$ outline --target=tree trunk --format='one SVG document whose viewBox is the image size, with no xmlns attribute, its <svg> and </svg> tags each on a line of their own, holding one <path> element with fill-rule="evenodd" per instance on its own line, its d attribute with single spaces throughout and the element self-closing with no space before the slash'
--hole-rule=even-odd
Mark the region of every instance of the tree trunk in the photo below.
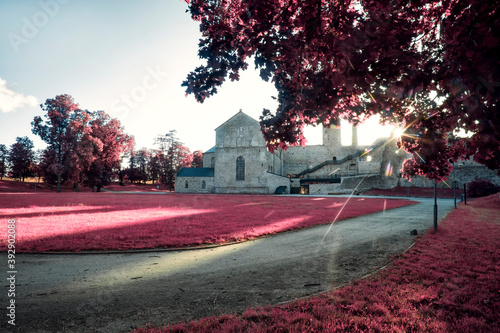
<svg viewBox="0 0 500 333">
<path fill-rule="evenodd" d="M 57 174 L 57 193 L 60 193 L 61 191 L 61 174 Z"/>
<path fill-rule="evenodd" d="M 79 184 L 77 181 L 75 188 L 76 188 L 76 192 L 79 192 Z"/>
</svg>

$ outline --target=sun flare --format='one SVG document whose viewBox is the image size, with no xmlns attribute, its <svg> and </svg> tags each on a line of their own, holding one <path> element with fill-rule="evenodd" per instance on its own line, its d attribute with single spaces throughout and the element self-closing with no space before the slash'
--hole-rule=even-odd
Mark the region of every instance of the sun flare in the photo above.
<svg viewBox="0 0 500 333">
<path fill-rule="evenodd" d="M 399 127 L 398 127 L 396 128 L 395 128 L 394 132 L 394 136 L 395 138 L 399 138 L 404 135 L 404 129 Z"/>
</svg>

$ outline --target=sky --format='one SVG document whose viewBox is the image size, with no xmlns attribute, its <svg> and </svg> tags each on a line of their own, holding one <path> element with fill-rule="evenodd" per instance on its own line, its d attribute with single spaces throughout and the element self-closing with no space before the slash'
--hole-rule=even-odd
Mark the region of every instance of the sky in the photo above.
<svg viewBox="0 0 500 333">
<path fill-rule="evenodd" d="M 198 23 L 192 20 L 187 10 L 187 4 L 181 0 L 111 0 L 107 1 L 89 0 L 0 0 L 0 144 L 12 145 L 17 137 L 28 136 L 34 143 L 36 149 L 43 149 L 46 144 L 30 131 L 33 118 L 44 114 L 40 106 L 46 100 L 62 94 L 70 94 L 81 108 L 91 111 L 103 110 L 121 122 L 126 133 L 135 137 L 136 148 L 155 148 L 154 139 L 176 129 L 178 139 L 193 151 L 198 150 L 206 151 L 215 145 L 215 129 L 240 110 L 258 120 L 264 108 L 275 110 L 278 103 L 271 97 L 278 95 L 273 84 L 261 80 L 252 63 L 236 82 L 226 81 L 216 94 L 200 105 L 192 95 L 185 97 L 185 89 L 181 85 L 188 73 L 203 63 L 197 56 L 200 34 Z M 374 126 L 377 120 L 373 120 L 363 129 L 358 131 L 360 144 L 368 145 L 379 136 L 388 136 L 388 130 Z M 318 130 L 305 132 L 310 144 L 320 144 Z"/>
</svg>

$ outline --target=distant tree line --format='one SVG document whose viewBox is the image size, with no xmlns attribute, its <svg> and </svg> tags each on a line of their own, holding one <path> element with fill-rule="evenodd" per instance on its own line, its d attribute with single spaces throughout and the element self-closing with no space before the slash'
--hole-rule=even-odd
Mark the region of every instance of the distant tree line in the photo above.
<svg viewBox="0 0 500 333">
<path fill-rule="evenodd" d="M 5 144 L 0 144 L 0 180 L 2 180 L 4 176 L 9 175 L 11 178 L 23 180 L 28 177 L 33 177 L 39 175 L 38 162 L 39 152 L 33 151 L 33 142 L 27 137 L 17 137 L 15 143 L 8 149 Z M 10 168 L 10 174 L 8 172 Z"/>
<path fill-rule="evenodd" d="M 90 111 L 81 109 L 70 95 L 64 94 L 51 99 L 40 105 L 44 112 L 43 117 L 37 115 L 31 124 L 33 133 L 39 136 L 47 145 L 46 149 L 35 151 L 33 143 L 28 137 L 17 137 L 15 143 L 9 147 L 0 143 L 0 181 L 6 176 L 23 181 L 29 177 L 43 178 L 44 182 L 56 185 L 59 193 L 63 184 L 73 184 L 77 192 L 80 184 L 99 189 L 110 184 L 113 179 L 119 179 L 122 184 L 126 181 L 144 183 L 148 181 L 164 184 L 165 188 L 173 190 L 176 172 L 183 166 L 202 166 L 202 151 L 191 152 L 175 137 L 175 130 L 163 136 L 159 136 L 156 142 L 158 149 L 146 149 L 134 150 L 134 137 L 126 134 L 119 121 L 103 111 Z M 123 169 L 122 162 L 127 156 L 129 160 L 128 168 Z"/>
<path fill-rule="evenodd" d="M 156 149 L 143 148 L 139 150 L 132 151 L 130 154 L 128 167 L 120 172 L 120 182 L 127 180 L 133 183 L 145 183 L 148 181 L 155 183 L 161 183 L 165 189 L 174 190 L 175 176 L 181 167 L 203 167 L 202 152 L 199 150 L 191 153 L 189 149 L 182 144 L 175 135 L 175 130 L 171 130 L 168 134 L 158 136 L 155 142 Z"/>
</svg>

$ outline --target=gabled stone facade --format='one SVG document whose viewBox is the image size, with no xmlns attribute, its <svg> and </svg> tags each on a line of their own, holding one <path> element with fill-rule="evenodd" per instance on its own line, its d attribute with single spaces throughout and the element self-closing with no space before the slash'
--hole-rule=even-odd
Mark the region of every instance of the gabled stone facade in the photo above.
<svg viewBox="0 0 500 333">
<path fill-rule="evenodd" d="M 212 193 L 274 193 L 276 189 L 281 186 L 287 187 L 286 193 L 289 193 L 290 180 L 283 176 L 282 161 L 267 150 L 265 141 L 260 130 L 260 124 L 254 119 L 241 111 L 215 129 L 216 135 L 215 147 L 204 153 L 203 158 L 203 167 L 214 167 L 214 174 L 211 181 L 205 177 L 200 177 L 198 182 L 183 176 L 183 168 L 176 177 L 176 192 L 199 192 L 196 187 L 183 186 L 186 180 L 195 184 L 204 179 L 205 184 L 213 183 L 212 187 L 205 190 Z M 276 173 L 272 170 L 279 170 L 281 173 Z"/>
</svg>

